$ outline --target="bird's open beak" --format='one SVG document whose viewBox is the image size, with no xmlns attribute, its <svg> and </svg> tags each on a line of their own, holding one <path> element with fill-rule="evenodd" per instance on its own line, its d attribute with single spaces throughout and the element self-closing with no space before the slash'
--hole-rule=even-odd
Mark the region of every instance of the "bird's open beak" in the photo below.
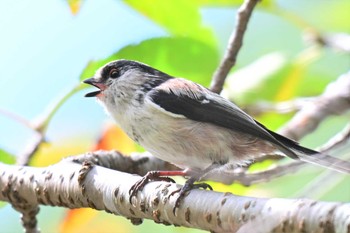
<svg viewBox="0 0 350 233">
<path fill-rule="evenodd" d="M 102 91 L 106 89 L 106 85 L 98 81 L 94 78 L 91 78 L 87 79 L 83 81 L 84 83 L 92 85 L 100 89 L 97 91 L 91 92 L 86 94 L 85 97 L 93 97 L 97 96 L 102 93 Z"/>
</svg>

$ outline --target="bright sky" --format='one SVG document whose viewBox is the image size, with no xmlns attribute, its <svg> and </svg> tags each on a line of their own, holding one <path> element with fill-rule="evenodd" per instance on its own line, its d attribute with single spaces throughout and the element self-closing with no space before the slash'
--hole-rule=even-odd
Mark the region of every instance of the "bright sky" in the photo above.
<svg viewBox="0 0 350 233">
<path fill-rule="evenodd" d="M 83 7 L 76 16 L 72 15 L 66 1 L 60 0 L 38 0 L 34 1 L 16 0 L 7 0 L 1 3 L 0 12 L 0 82 L 1 86 L 0 103 L 0 110 L 6 110 L 28 119 L 34 119 L 48 107 L 51 102 L 75 85 L 82 70 L 90 60 L 105 58 L 126 45 L 137 43 L 148 38 L 168 35 L 163 29 L 118 0 L 108 0 L 84 1 Z M 50 141 L 58 140 L 72 136 L 77 132 L 88 137 L 92 140 L 100 130 L 106 116 L 100 107 L 91 99 L 83 99 L 84 93 L 78 93 L 65 104 L 55 116 L 50 125 L 47 136 Z M 259 17 L 259 20 L 253 20 L 250 27 L 254 29 L 255 37 L 250 37 L 249 32 L 245 39 L 250 48 L 244 47 L 239 58 L 240 63 L 251 63 L 253 58 L 272 50 L 286 47 L 283 41 L 271 34 L 271 38 L 262 25 L 269 23 L 269 30 L 276 28 L 284 29 L 288 27 L 287 22 L 272 20 L 273 16 L 257 11 L 254 17 Z M 16 154 L 31 139 L 32 131 L 24 127 L 11 119 L 0 114 L 0 131 L 5 133 L 6 137 L 0 137 L 0 148 L 4 149 Z M 225 48 L 227 39 L 233 27 L 235 17 L 234 9 L 212 8 L 214 9 L 202 9 L 203 23 L 211 25 L 218 36 L 219 44 L 222 52 Z M 289 26 L 285 33 L 291 38 L 300 36 L 294 28 Z M 293 50 L 297 45 L 290 44 L 287 49 Z M 265 38 L 270 43 L 265 43 L 261 38 Z M 260 38 L 260 43 L 256 43 L 256 38 Z M 266 48 L 260 45 L 266 44 Z"/>
<path fill-rule="evenodd" d="M 111 0 L 85 1 L 81 10 L 76 16 L 72 15 L 66 2 L 59 0 L 54 1 L 38 0 L 34 1 L 12 0 L 1 6 L 0 11 L 0 79 L 1 85 L 0 108 L 10 111 L 28 119 L 32 119 L 38 116 L 49 104 L 63 92 L 67 90 L 77 82 L 81 72 L 89 60 L 103 58 L 126 45 L 132 43 L 136 43 L 147 38 L 166 35 L 163 29 L 157 26 L 147 19 L 134 13 L 132 9 L 119 1 Z M 92 104 L 93 100 L 84 99 L 82 92 L 67 102 L 57 115 L 50 126 L 48 134 L 51 140 L 56 137 L 61 138 L 67 133 L 61 129 L 66 129 L 82 131 L 93 131 L 102 126 L 96 124 L 96 118 L 100 118 L 101 125 L 105 116 L 98 104 Z M 0 147 L 17 153 L 19 146 L 25 144 L 32 132 L 12 120 L 0 115 L 0 130 L 8 135 L 0 139 Z M 89 114 L 87 117 L 84 112 Z"/>
</svg>

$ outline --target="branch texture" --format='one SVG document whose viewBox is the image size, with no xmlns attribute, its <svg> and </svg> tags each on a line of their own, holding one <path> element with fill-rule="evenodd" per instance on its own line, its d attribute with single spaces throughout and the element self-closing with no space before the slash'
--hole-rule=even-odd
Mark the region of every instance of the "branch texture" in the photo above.
<svg viewBox="0 0 350 233">
<path fill-rule="evenodd" d="M 163 182 L 150 182 L 129 204 L 129 188 L 141 177 L 94 165 L 90 160 L 80 164 L 74 157 L 45 168 L 38 168 L 0 164 L 1 173 L 0 178 L 0 200 L 25 206 L 47 205 L 74 208 L 89 207 L 126 217 L 134 224 L 141 224 L 143 219 L 150 219 L 158 223 L 176 225 L 218 232 L 325 232 L 347 232 L 350 228 L 350 204 L 326 202 L 321 202 L 305 199 L 281 199 L 275 198 L 271 199 L 235 196 L 229 193 L 220 193 L 212 191 L 192 190 L 184 200 L 174 215 L 172 211 L 177 195 L 169 195 L 181 186 L 176 184 Z M 86 154 L 92 158 L 92 154 Z"/>
</svg>

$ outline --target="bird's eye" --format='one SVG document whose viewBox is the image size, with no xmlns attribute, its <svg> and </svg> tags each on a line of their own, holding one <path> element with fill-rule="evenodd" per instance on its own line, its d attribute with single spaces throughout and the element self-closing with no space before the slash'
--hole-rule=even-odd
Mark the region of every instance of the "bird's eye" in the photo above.
<svg viewBox="0 0 350 233">
<path fill-rule="evenodd" d="M 119 73 L 117 69 L 112 69 L 109 74 L 110 77 L 114 79 L 119 77 Z"/>
</svg>

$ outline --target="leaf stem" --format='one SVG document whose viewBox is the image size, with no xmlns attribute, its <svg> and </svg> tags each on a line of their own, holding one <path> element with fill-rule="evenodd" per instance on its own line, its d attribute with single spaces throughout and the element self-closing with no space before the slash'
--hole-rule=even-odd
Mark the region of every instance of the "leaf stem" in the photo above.
<svg viewBox="0 0 350 233">
<path fill-rule="evenodd" d="M 44 134 L 47 129 L 48 126 L 53 117 L 62 105 L 72 96 L 79 91 L 86 88 L 85 87 L 84 85 L 80 83 L 79 83 L 76 85 L 66 93 L 64 94 L 56 100 L 51 104 L 49 106 L 48 110 L 45 112 L 36 125 L 35 129 L 43 134 Z"/>
</svg>

